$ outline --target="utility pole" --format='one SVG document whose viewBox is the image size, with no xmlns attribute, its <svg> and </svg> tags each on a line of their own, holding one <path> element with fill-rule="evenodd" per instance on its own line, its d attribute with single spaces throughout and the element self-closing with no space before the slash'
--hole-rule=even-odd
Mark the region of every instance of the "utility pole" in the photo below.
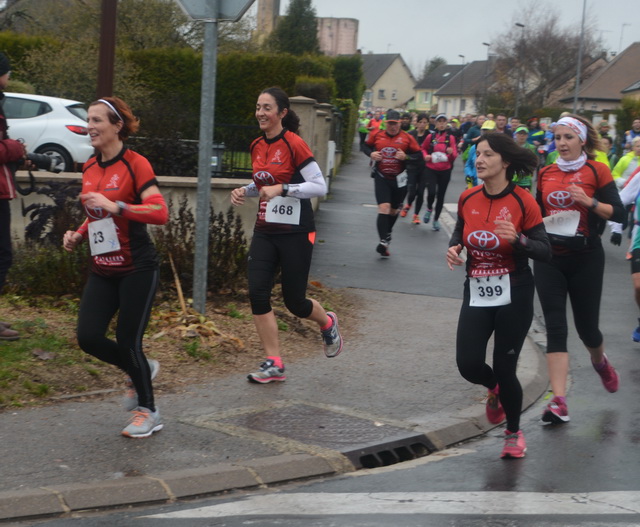
<svg viewBox="0 0 640 527">
<path fill-rule="evenodd" d="M 117 8 L 117 0 L 102 0 L 101 15 L 100 44 L 97 89 L 97 99 L 107 96 L 112 96 L 113 90 L 116 32 Z"/>
<path fill-rule="evenodd" d="M 584 31 L 587 0 L 583 0 L 583 8 L 581 30 L 579 46 L 578 59 L 576 78 L 575 86 L 575 90 L 572 110 L 573 110 L 574 115 L 577 111 L 578 99 L 579 94 L 579 90 L 581 79 L 581 74 L 583 55 Z"/>
</svg>

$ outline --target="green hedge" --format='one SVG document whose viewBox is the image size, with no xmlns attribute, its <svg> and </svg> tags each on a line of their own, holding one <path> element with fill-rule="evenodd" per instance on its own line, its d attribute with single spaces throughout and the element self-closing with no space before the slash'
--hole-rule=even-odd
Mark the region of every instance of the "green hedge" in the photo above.
<svg viewBox="0 0 640 527">
<path fill-rule="evenodd" d="M 338 99 L 335 104 L 341 112 L 343 117 L 342 138 L 342 164 L 348 162 L 352 154 L 354 139 L 357 127 L 358 119 L 358 106 L 350 99 Z"/>
</svg>

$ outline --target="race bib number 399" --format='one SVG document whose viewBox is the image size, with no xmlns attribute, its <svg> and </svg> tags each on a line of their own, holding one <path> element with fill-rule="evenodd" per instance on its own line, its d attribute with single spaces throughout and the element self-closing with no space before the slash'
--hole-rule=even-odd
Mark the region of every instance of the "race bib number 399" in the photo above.
<svg viewBox="0 0 640 527">
<path fill-rule="evenodd" d="M 508 274 L 503 275 L 482 277 L 472 277 L 469 279 L 470 291 L 470 301 L 469 305 L 472 307 L 493 307 L 511 304 L 510 287 L 510 278 Z"/>
<path fill-rule="evenodd" d="M 300 221 L 301 208 L 301 204 L 299 199 L 291 197 L 285 197 L 277 196 L 266 203 L 265 221 L 269 223 L 275 223 L 299 225 Z"/>
</svg>

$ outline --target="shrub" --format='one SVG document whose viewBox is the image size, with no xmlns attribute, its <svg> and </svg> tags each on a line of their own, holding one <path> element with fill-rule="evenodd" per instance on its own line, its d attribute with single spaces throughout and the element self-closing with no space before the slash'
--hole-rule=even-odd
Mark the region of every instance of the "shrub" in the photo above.
<svg viewBox="0 0 640 527">
<path fill-rule="evenodd" d="M 299 95 L 314 99 L 320 103 L 330 103 L 334 99 L 336 90 L 335 81 L 331 79 L 305 76 L 301 76 L 296 79 L 294 91 L 294 95 Z"/>
</svg>

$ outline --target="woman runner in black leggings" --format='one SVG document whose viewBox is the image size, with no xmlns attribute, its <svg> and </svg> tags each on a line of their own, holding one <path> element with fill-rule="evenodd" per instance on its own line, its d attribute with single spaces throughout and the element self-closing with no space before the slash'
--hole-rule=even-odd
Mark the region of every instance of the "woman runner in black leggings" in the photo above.
<svg viewBox="0 0 640 527">
<path fill-rule="evenodd" d="M 505 442 L 501 457 L 524 458 L 526 445 L 520 426 L 520 415 L 522 407 L 522 388 L 516 375 L 517 361 L 533 317 L 534 280 L 528 262 L 529 258 L 547 260 L 550 256 L 550 247 L 539 210 L 533 196 L 512 182 L 514 175 L 530 173 L 537 166 L 537 158 L 532 152 L 518 147 L 512 138 L 503 134 L 489 134 L 478 142 L 476 165 L 478 176 L 484 184 L 466 190 L 461 194 L 458 205 L 458 220 L 449 244 L 447 260 L 450 269 L 465 262 L 459 256 L 464 247 L 467 251 L 466 269 L 467 275 L 457 331 L 456 358 L 459 371 L 463 377 L 473 383 L 485 386 L 488 390 L 486 413 L 489 423 L 498 424 L 506 417 Z M 491 334 L 495 334 L 492 366 L 486 363 L 486 348 Z"/>
<path fill-rule="evenodd" d="M 91 270 L 82 297 L 78 319 L 78 342 L 83 351 L 117 367 L 127 374 L 128 392 L 124 407 L 132 412 L 131 420 L 121 433 L 127 437 L 147 437 L 163 428 L 163 422 L 154 400 L 152 381 L 159 369 L 158 361 L 146 358 L 142 348 L 142 339 L 147 325 L 158 280 L 158 263 L 155 249 L 147 232 L 146 224 L 165 224 L 168 220 L 168 211 L 151 165 L 146 158 L 126 148 L 123 141 L 138 130 L 139 123 L 125 102 L 115 97 L 107 97 L 91 103 L 88 112 L 88 131 L 97 154 L 86 162 L 83 168 L 81 200 L 88 218 L 76 231 L 66 231 L 62 246 L 70 252 L 86 237 L 91 249 Z M 118 312 L 115 340 L 107 336 L 109 324 Z"/>
</svg>

